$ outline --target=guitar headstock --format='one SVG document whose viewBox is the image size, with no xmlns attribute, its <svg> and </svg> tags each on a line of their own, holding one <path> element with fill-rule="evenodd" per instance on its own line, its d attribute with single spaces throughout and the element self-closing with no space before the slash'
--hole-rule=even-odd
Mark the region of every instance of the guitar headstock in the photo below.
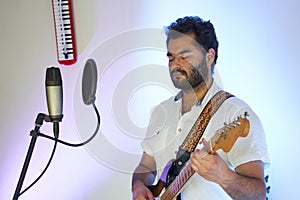
<svg viewBox="0 0 300 200">
<path fill-rule="evenodd" d="M 249 113 L 245 112 L 244 116 L 239 117 L 235 120 L 229 124 L 225 124 L 222 128 L 217 130 L 215 134 L 209 142 L 211 152 L 213 153 L 217 151 L 218 149 L 222 149 L 225 152 L 229 152 L 234 144 L 238 137 L 246 137 L 248 134 L 250 126 L 249 120 L 247 118 Z"/>
</svg>

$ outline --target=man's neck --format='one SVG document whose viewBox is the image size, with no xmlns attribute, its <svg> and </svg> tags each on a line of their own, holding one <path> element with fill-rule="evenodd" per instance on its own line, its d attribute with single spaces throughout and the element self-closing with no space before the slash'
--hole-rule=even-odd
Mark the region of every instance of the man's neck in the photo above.
<svg viewBox="0 0 300 200">
<path fill-rule="evenodd" d="M 199 86 L 187 90 L 183 90 L 182 103 L 182 115 L 185 113 L 190 111 L 192 107 L 193 106 L 198 103 L 201 99 L 203 99 L 207 92 L 211 86 L 212 85 L 212 81 L 202 82 Z"/>
</svg>

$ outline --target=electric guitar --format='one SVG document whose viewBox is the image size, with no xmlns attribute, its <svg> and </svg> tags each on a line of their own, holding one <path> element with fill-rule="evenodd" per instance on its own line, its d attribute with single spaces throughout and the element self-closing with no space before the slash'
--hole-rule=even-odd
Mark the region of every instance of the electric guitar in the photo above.
<svg viewBox="0 0 300 200">
<path fill-rule="evenodd" d="M 212 138 L 208 141 L 208 145 L 204 147 L 208 153 L 213 154 L 219 149 L 221 149 L 225 152 L 229 152 L 236 141 L 239 137 L 246 137 L 248 134 L 250 126 L 249 121 L 246 117 L 248 116 L 246 112 L 244 117 L 240 117 L 229 124 L 225 124 L 222 128 L 217 130 Z M 153 194 L 156 198 L 156 200 L 160 199 L 161 200 L 170 200 L 174 199 L 178 195 L 185 185 L 195 172 L 192 168 L 190 164 L 187 164 L 181 171 L 172 183 L 166 188 L 164 192 L 160 195 L 165 186 L 166 181 L 161 177 L 157 184 L 148 187 Z M 170 169 L 170 163 L 168 163 L 164 170 L 163 174 Z"/>
</svg>

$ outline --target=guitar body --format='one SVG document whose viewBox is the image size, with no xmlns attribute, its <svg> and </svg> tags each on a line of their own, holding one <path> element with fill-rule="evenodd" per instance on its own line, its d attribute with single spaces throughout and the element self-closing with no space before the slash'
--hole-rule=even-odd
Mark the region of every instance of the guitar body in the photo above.
<svg viewBox="0 0 300 200">
<path fill-rule="evenodd" d="M 166 185 L 167 179 L 169 174 L 173 172 L 171 172 L 172 170 L 172 164 L 174 160 L 170 160 L 165 167 L 156 185 L 147 186 L 149 187 L 148 188 L 152 193 L 155 197 L 158 197 L 161 193 L 163 190 L 163 189 L 167 187 Z"/>
<path fill-rule="evenodd" d="M 160 179 L 156 185 L 154 185 L 148 186 L 148 188 L 156 198 L 154 199 L 159 199 L 159 196 L 165 187 L 165 182 L 164 182 L 161 180 Z"/>
</svg>

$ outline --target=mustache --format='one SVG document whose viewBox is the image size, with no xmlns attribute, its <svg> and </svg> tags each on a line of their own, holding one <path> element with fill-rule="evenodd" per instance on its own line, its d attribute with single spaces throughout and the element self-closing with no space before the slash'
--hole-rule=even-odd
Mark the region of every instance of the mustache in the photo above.
<svg viewBox="0 0 300 200">
<path fill-rule="evenodd" d="M 179 69 L 175 69 L 171 71 L 171 77 L 174 73 L 178 73 L 177 72 L 182 74 L 186 76 L 187 76 L 187 72 L 185 70 Z"/>
</svg>

